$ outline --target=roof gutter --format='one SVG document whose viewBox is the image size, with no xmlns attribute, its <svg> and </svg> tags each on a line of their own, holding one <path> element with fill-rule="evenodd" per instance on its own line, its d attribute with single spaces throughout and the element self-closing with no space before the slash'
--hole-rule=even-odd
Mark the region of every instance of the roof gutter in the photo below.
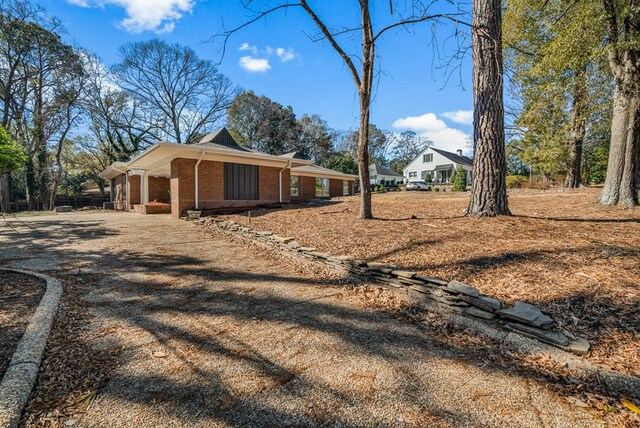
<svg viewBox="0 0 640 428">
<path fill-rule="evenodd" d="M 202 150 L 200 156 L 197 161 L 195 165 L 195 209 L 199 209 L 199 182 L 198 175 L 199 165 L 203 158 L 205 154 L 205 150 Z"/>
</svg>

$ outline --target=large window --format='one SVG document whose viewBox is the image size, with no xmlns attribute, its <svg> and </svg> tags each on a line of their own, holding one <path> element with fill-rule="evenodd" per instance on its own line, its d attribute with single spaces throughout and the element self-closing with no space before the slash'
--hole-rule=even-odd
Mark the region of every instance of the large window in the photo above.
<svg viewBox="0 0 640 428">
<path fill-rule="evenodd" d="M 350 182 L 347 180 L 343 180 L 343 195 L 350 195 Z"/>
<path fill-rule="evenodd" d="M 293 197 L 298 197 L 299 195 L 299 177 L 297 176 L 291 176 L 290 179 L 290 196 Z"/>
<path fill-rule="evenodd" d="M 224 163 L 224 200 L 259 200 L 258 183 L 258 166 L 232 163 Z"/>
<path fill-rule="evenodd" d="M 408 176 L 410 177 L 408 178 L 416 178 L 417 176 L 417 171 L 413 171 L 409 172 Z"/>
<path fill-rule="evenodd" d="M 431 153 L 429 154 L 424 154 L 423 157 L 423 163 L 433 162 L 433 154 Z"/>
<path fill-rule="evenodd" d="M 316 178 L 316 197 L 328 197 L 330 196 L 329 191 L 329 179 L 325 178 Z"/>
</svg>

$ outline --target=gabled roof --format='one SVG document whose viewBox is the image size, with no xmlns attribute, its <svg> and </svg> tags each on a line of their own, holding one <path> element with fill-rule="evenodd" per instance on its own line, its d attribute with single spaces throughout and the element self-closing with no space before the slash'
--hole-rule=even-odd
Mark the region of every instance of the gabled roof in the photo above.
<svg viewBox="0 0 640 428">
<path fill-rule="evenodd" d="M 380 165 L 375 163 L 369 165 L 369 173 L 372 175 L 379 175 L 396 176 L 402 178 L 404 177 L 400 174 L 382 165 Z"/>
<path fill-rule="evenodd" d="M 293 152 L 288 153 L 281 155 L 278 156 L 291 159 L 304 159 L 298 152 L 295 151 Z"/>
<path fill-rule="evenodd" d="M 408 165 L 403 169 L 403 172 L 417 159 L 421 157 L 426 151 L 431 150 L 441 155 L 454 163 L 469 166 L 473 166 L 473 159 L 467 156 L 461 156 L 455 153 L 450 152 L 430 146 L 423 150 L 420 154 L 410 161 Z"/>
<path fill-rule="evenodd" d="M 232 136 L 225 127 L 224 127 L 204 136 L 199 142 L 193 145 L 197 145 L 216 144 L 231 147 L 239 147 L 237 143 Z"/>
<path fill-rule="evenodd" d="M 466 156 L 461 156 L 455 153 L 453 153 L 432 147 L 431 148 L 434 152 L 438 153 L 443 156 L 455 163 L 469 166 L 473 166 L 473 159 Z"/>
</svg>

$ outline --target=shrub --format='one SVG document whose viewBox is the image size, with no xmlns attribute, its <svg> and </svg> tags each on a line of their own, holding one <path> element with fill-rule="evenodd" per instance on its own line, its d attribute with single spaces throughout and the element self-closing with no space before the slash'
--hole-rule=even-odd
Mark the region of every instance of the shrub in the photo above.
<svg viewBox="0 0 640 428">
<path fill-rule="evenodd" d="M 466 191 L 467 185 L 467 175 L 466 171 L 462 167 L 458 167 L 453 177 L 452 184 L 452 191 L 459 192 Z"/>
<path fill-rule="evenodd" d="M 435 187 L 433 190 L 436 192 L 439 192 L 440 190 L 440 188 L 439 187 Z"/>
<path fill-rule="evenodd" d="M 525 187 L 529 180 L 526 176 L 518 175 L 509 175 L 507 176 L 506 177 L 506 185 L 508 189 L 522 188 Z"/>
</svg>

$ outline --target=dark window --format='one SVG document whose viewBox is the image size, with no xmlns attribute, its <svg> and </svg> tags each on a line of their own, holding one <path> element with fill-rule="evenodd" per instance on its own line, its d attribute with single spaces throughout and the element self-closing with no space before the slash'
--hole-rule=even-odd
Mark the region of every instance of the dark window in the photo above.
<svg viewBox="0 0 640 428">
<path fill-rule="evenodd" d="M 232 163 L 224 163 L 224 196 L 225 200 L 259 200 L 258 183 L 258 166 Z"/>
</svg>

